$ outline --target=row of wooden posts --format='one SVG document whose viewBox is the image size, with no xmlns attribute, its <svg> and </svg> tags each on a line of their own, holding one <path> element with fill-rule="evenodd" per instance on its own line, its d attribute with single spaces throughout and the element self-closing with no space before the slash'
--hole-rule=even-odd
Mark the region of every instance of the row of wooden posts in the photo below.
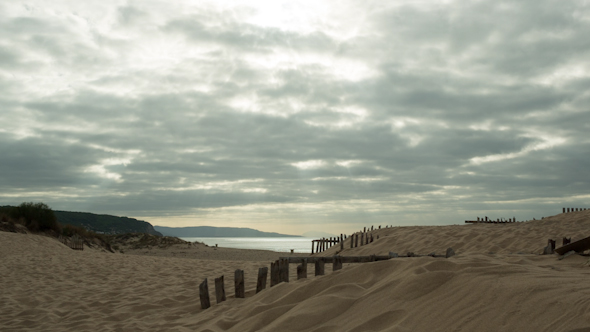
<svg viewBox="0 0 590 332">
<path fill-rule="evenodd" d="M 75 235 L 69 238 L 60 235 L 58 240 L 72 249 L 77 250 L 83 250 L 84 248 L 83 243 L 83 239 L 77 235 Z"/>
<path fill-rule="evenodd" d="M 271 263 L 270 276 L 270 288 L 282 282 L 289 282 L 289 265 L 293 257 L 288 258 L 283 258 Z M 244 271 L 239 269 L 235 271 L 234 278 L 235 298 L 244 298 L 245 294 Z M 201 306 L 202 309 L 208 309 L 211 305 L 209 295 L 207 278 L 199 285 L 199 291 Z M 224 283 L 224 275 L 215 279 L 215 291 L 217 304 L 226 300 Z M 268 276 L 268 267 L 261 267 L 258 271 L 258 276 L 257 281 L 256 294 L 266 288 L 266 283 Z M 297 279 L 307 278 L 307 258 L 303 258 L 300 265 L 297 266 Z M 324 275 L 324 265 L 326 260 L 322 259 L 315 259 L 315 276 Z M 342 258 L 333 258 L 333 270 L 335 271 L 342 268 Z"/>
<path fill-rule="evenodd" d="M 477 217 L 477 220 L 466 220 L 465 223 L 513 223 L 517 222 L 515 217 L 513 218 L 509 218 L 508 220 L 504 220 L 504 218 L 499 218 L 496 220 L 489 219 L 486 215 L 486 217 L 479 218 L 481 217 Z"/>
<path fill-rule="evenodd" d="M 324 251 L 332 247 L 333 245 L 340 244 L 341 250 L 345 249 L 344 248 L 344 242 L 347 238 L 351 238 L 350 248 L 358 247 L 360 242 L 360 246 L 365 245 L 374 241 L 373 233 L 367 233 L 368 231 L 370 232 L 374 231 L 374 226 L 371 226 L 370 230 L 366 227 L 361 231 L 354 233 L 350 237 L 340 233 L 340 237 L 336 237 L 324 238 L 316 240 L 312 240 L 311 254 L 314 254 L 314 246 L 315 248 L 315 253 L 319 253 Z M 377 229 L 381 229 L 380 224 Z M 384 227 L 388 228 L 389 226 Z"/>
<path fill-rule="evenodd" d="M 308 264 L 315 264 L 315 276 L 320 276 L 325 274 L 325 263 L 332 263 L 332 270 L 335 271 L 342 269 L 343 263 L 359 263 L 380 261 L 400 257 L 397 253 L 390 252 L 389 255 L 349 256 L 313 257 L 281 257 L 274 262 L 271 262 L 270 275 L 270 288 L 282 282 L 289 282 L 289 265 L 292 263 L 297 263 L 297 280 L 307 278 L 307 268 Z M 245 294 L 244 271 L 239 269 L 234 274 L 235 298 L 244 298 Z M 199 286 L 199 293 L 202 310 L 211 307 L 207 278 Z M 218 304 L 226 300 L 224 281 L 224 275 L 215 279 L 215 290 L 216 300 Z M 258 271 L 256 290 L 256 294 L 265 289 L 268 276 L 268 267 L 261 267 Z M 448 248 L 445 255 L 437 255 L 433 253 L 427 255 L 433 257 L 444 257 L 448 258 L 456 254 L 452 248 Z M 421 257 L 412 252 L 408 252 L 406 257 Z"/>
<path fill-rule="evenodd" d="M 561 208 L 563 209 L 563 213 L 575 212 L 587 210 L 587 208 Z"/>
</svg>

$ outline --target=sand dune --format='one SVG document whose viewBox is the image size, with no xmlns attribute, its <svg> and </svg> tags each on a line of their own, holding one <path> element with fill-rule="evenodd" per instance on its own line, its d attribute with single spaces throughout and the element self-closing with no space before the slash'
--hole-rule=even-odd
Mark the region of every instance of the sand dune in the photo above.
<svg viewBox="0 0 590 332">
<path fill-rule="evenodd" d="M 559 261 L 556 255 L 538 256 L 549 238 L 571 237 L 575 240 L 590 235 L 590 210 L 554 216 L 540 221 L 502 225 L 475 225 L 420 227 L 397 227 L 378 230 L 379 239 L 364 247 L 343 250 L 342 255 L 387 254 L 390 250 L 404 254 L 408 251 L 425 254 L 435 251 L 440 253 L 452 246 L 458 254 L 448 259 L 427 257 L 401 258 L 378 262 L 346 265 L 342 270 L 333 272 L 326 266 L 327 276 L 313 277 L 313 268 L 309 278 L 295 281 L 295 264 L 291 264 L 291 281 L 254 294 L 256 269 L 270 264 L 266 259 L 285 254 L 271 253 L 257 261 L 260 253 L 245 251 L 239 256 L 221 250 L 212 257 L 199 256 L 198 249 L 181 257 L 171 257 L 174 250 L 158 255 L 140 252 L 135 255 L 102 253 L 89 250 L 75 251 L 50 238 L 35 235 L 0 232 L 0 331 L 340 331 L 590 331 L 590 269 L 588 256 L 573 255 Z M 214 304 L 213 278 L 225 274 L 227 294 L 233 294 L 233 272 L 237 267 L 245 270 L 247 295 L 245 299 L 230 298 L 221 304 Z M 198 283 L 208 277 L 213 307 L 201 311 L 198 295 Z M 320 255 L 332 255 L 340 248 L 336 246 Z"/>
</svg>

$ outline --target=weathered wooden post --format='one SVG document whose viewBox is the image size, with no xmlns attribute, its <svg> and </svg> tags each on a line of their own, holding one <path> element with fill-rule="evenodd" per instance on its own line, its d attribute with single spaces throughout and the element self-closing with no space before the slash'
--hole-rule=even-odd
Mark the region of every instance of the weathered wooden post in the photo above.
<svg viewBox="0 0 590 332">
<path fill-rule="evenodd" d="M 373 235 L 371 232 L 370 239 L 371 244 L 374 240 Z"/>
<path fill-rule="evenodd" d="M 378 228 L 381 229 L 381 225 L 380 224 Z"/>
<path fill-rule="evenodd" d="M 340 236 L 340 249 L 343 250 L 344 248 L 344 237 L 342 233 Z"/>
<path fill-rule="evenodd" d="M 289 282 L 289 260 L 287 259 L 281 259 L 279 264 L 280 268 L 280 282 Z"/>
<path fill-rule="evenodd" d="M 571 243 L 571 236 L 570 238 L 564 237 L 563 238 L 563 246 L 564 246 Z"/>
<path fill-rule="evenodd" d="M 360 245 L 363 246 L 364 244 L 364 239 L 365 233 L 361 233 Z"/>
<path fill-rule="evenodd" d="M 226 300 L 226 298 L 224 286 L 224 277 L 223 275 L 220 277 L 215 279 L 215 285 L 216 301 L 218 305 L 221 302 Z"/>
<path fill-rule="evenodd" d="M 279 283 L 280 282 L 280 278 L 279 273 L 280 273 L 279 268 L 279 262 L 278 260 L 274 262 L 271 262 L 271 281 L 270 286 L 272 287 Z"/>
<path fill-rule="evenodd" d="M 353 248 L 354 246 L 354 239 L 355 235 L 353 233 L 350 238 L 350 248 Z"/>
<path fill-rule="evenodd" d="M 324 275 L 324 262 L 323 258 L 318 258 L 315 263 L 315 276 Z"/>
<path fill-rule="evenodd" d="M 372 224 L 371 229 L 372 232 L 374 230 L 374 226 Z"/>
<path fill-rule="evenodd" d="M 243 270 L 238 269 L 236 270 L 235 271 L 235 298 L 244 298 L 245 296 L 244 274 Z"/>
<path fill-rule="evenodd" d="M 316 240 L 316 253 L 319 253 L 320 252 L 321 240 L 320 238 L 320 240 Z"/>
<path fill-rule="evenodd" d="M 206 309 L 210 307 L 210 302 L 208 289 L 207 280 L 206 278 L 199 286 L 199 294 L 200 298 L 201 306 L 202 309 Z"/>
<path fill-rule="evenodd" d="M 311 242 L 312 242 L 311 250 L 311 254 L 314 254 L 314 242 L 316 241 L 312 240 Z"/>
<path fill-rule="evenodd" d="M 565 213 L 566 211 L 565 207 L 564 209 L 563 207 L 562 210 L 563 212 L 561 213 Z"/>
<path fill-rule="evenodd" d="M 258 293 L 264 289 L 266 288 L 266 284 L 268 272 L 268 267 L 261 267 L 259 269 L 257 282 L 256 293 Z"/>
<path fill-rule="evenodd" d="M 333 271 L 336 271 L 342 269 L 342 260 L 341 256 L 334 256 L 333 261 Z"/>
<path fill-rule="evenodd" d="M 359 234 L 357 234 L 359 233 L 355 234 L 355 248 L 358 247 Z"/>
<path fill-rule="evenodd" d="M 304 278 L 307 278 L 307 259 L 303 259 L 301 264 L 297 266 L 297 280 Z"/>
</svg>

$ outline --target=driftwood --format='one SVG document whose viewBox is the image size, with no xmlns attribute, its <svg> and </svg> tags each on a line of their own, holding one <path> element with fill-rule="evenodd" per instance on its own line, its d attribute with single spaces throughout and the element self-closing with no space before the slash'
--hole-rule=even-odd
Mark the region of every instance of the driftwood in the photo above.
<svg viewBox="0 0 590 332">
<path fill-rule="evenodd" d="M 223 275 L 220 277 L 215 279 L 215 285 L 216 301 L 218 304 L 226 300 L 225 290 L 224 285 L 224 277 Z"/>
<path fill-rule="evenodd" d="M 244 274 L 243 270 L 239 269 L 235 270 L 235 278 L 234 282 L 235 286 L 235 298 L 244 298 L 245 296 Z"/>
<path fill-rule="evenodd" d="M 207 280 L 206 278 L 199 286 L 199 295 L 202 309 L 206 309 L 210 307 L 210 302 L 208 289 Z"/>
</svg>

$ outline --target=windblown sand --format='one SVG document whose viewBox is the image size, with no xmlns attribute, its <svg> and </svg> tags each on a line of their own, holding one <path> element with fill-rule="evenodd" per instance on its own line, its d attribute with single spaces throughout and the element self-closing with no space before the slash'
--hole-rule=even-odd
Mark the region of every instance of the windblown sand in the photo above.
<svg viewBox="0 0 590 332">
<path fill-rule="evenodd" d="M 589 257 L 574 255 L 559 261 L 557 255 L 539 255 L 549 238 L 557 239 L 559 248 L 563 236 L 579 239 L 590 235 L 590 210 L 559 215 L 542 220 L 516 224 L 415 227 L 395 227 L 372 232 L 380 238 L 367 246 L 351 249 L 348 240 L 341 255 L 386 254 L 391 251 L 404 255 L 410 251 L 424 255 L 433 252 L 441 254 L 449 247 L 454 248 L 458 255 L 447 259 L 428 257 L 400 258 L 370 263 L 348 264 L 342 270 L 331 272 L 331 265 L 326 265 L 327 275 L 315 277 L 311 267 L 308 279 L 295 280 L 295 264 L 291 264 L 290 281 L 254 294 L 256 271 L 283 253 L 214 248 L 201 246 L 154 249 L 122 254 L 104 253 L 90 250 L 74 251 L 53 239 L 44 236 L 0 232 L 0 331 L 590 331 L 590 276 Z M 246 270 L 246 299 L 233 299 L 233 272 L 237 268 Z M 205 277 L 209 280 L 212 308 L 200 309 L 198 285 Z M 225 274 L 227 301 L 215 305 L 213 279 Z M 332 255 L 341 249 L 337 246 L 319 255 Z"/>
</svg>

